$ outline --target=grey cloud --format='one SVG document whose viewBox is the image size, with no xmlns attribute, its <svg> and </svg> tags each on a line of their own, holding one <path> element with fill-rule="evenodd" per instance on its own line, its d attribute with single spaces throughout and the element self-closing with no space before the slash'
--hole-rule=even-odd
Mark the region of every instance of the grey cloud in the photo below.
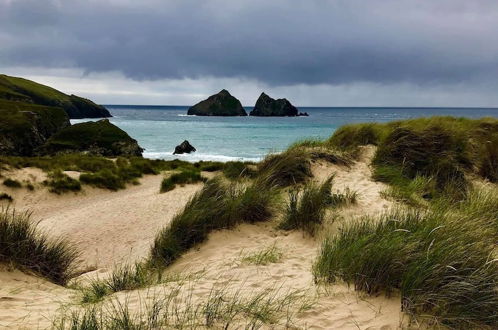
<svg viewBox="0 0 498 330">
<path fill-rule="evenodd" d="M 275 86 L 298 84 L 343 84 L 361 82 L 386 83 L 405 82 L 422 85 L 498 82 L 498 4 L 494 1 L 443 0 L 439 1 L 380 0 L 374 1 L 346 0 L 246 1 L 128 1 L 0 0 L 0 40 L 3 44 L 0 50 L 1 65 L 57 67 L 63 66 L 80 68 L 88 72 L 120 71 L 128 77 L 139 80 L 214 77 L 241 78 L 253 79 Z"/>
</svg>

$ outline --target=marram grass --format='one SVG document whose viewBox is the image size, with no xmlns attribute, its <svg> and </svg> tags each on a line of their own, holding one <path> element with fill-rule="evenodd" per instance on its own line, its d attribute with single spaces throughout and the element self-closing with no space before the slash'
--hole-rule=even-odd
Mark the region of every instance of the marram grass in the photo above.
<svg viewBox="0 0 498 330">
<path fill-rule="evenodd" d="M 356 290 L 364 291 L 370 294 L 400 292 L 403 310 L 414 317 L 424 319 L 434 325 L 440 324 L 453 328 L 476 328 L 485 327 L 494 328 L 498 326 L 498 262 L 493 256 L 495 232 L 482 222 L 473 223 L 467 218 L 456 214 L 439 211 L 423 211 L 406 209 L 392 211 L 383 215 L 380 219 L 366 217 L 342 229 L 336 236 L 325 239 L 313 270 L 317 281 L 333 282 L 340 279 L 353 284 Z"/>
<path fill-rule="evenodd" d="M 31 220 L 29 213 L 20 213 L 7 208 L 0 210 L 0 262 L 9 263 L 21 269 L 33 272 L 53 282 L 61 285 L 65 285 L 72 275 L 78 254 L 75 249 L 67 242 L 60 238 L 50 238 L 45 234 L 39 231 L 36 223 Z"/>
</svg>

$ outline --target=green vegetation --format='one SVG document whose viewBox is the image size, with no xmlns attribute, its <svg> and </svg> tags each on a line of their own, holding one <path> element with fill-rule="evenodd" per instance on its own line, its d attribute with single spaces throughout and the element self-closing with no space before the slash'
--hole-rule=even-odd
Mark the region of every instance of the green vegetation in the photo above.
<svg viewBox="0 0 498 330">
<path fill-rule="evenodd" d="M 50 174 L 65 171 L 75 171 L 82 172 L 80 179 L 81 183 L 105 189 L 114 190 L 124 189 L 128 183 L 137 183 L 137 179 L 146 174 L 158 174 L 163 171 L 179 170 L 183 172 L 197 173 L 207 167 L 214 167 L 219 168 L 221 163 L 208 162 L 190 163 L 178 160 L 167 161 L 161 160 L 154 160 L 137 157 L 119 157 L 114 161 L 101 156 L 78 154 L 61 154 L 50 157 L 0 157 L 0 163 L 14 168 L 35 167 L 39 168 Z M 70 189 L 60 191 L 60 193 L 72 190 Z M 48 180 L 49 186 L 53 183 Z M 74 182 L 66 182 L 69 184 Z"/>
<path fill-rule="evenodd" d="M 64 285 L 70 279 L 77 256 L 75 249 L 62 239 L 50 239 L 44 234 L 38 231 L 36 225 L 30 218 L 30 213 L 17 213 L 8 209 L 3 209 L 0 213 L 0 262 L 10 263 L 22 269 L 34 272 L 58 284 Z"/>
<path fill-rule="evenodd" d="M 116 292 L 127 290 L 132 290 L 146 287 L 155 283 L 159 283 L 160 276 L 153 276 L 150 269 L 145 264 L 139 263 L 134 263 L 136 264 L 122 266 L 113 271 L 110 277 L 104 280 L 95 280 L 91 281 L 89 287 L 83 288 L 83 292 L 82 303 L 95 303 L 101 301 L 106 296 Z"/>
<path fill-rule="evenodd" d="M 10 195 L 6 193 L 0 192 L 0 201 L 5 200 L 5 201 L 12 202 L 13 200 L 12 196 L 10 196 Z"/>
<path fill-rule="evenodd" d="M 464 173 L 475 173 L 493 182 L 495 181 L 498 161 L 498 150 L 496 146 L 498 139 L 498 120 L 489 118 L 476 120 L 448 117 L 432 117 L 378 124 L 359 124 L 343 126 L 326 143 L 349 151 L 360 145 L 371 144 L 377 145 L 378 149 L 373 162 L 375 178 L 393 186 L 384 194 L 399 201 L 404 201 L 412 205 L 424 205 L 428 200 L 450 195 L 456 201 L 463 199 L 469 187 Z"/>
<path fill-rule="evenodd" d="M 284 187 L 304 182 L 308 178 L 312 176 L 310 154 L 303 149 L 299 148 L 293 148 L 281 153 L 268 155 L 263 161 L 259 163 L 257 177 L 261 182 L 270 186 L 277 186 Z"/>
<path fill-rule="evenodd" d="M 207 161 L 200 161 L 194 164 L 194 166 L 195 166 L 201 171 L 211 172 L 220 171 L 224 169 L 225 165 L 226 164 L 221 162 Z"/>
<path fill-rule="evenodd" d="M 8 178 L 3 181 L 3 185 L 4 185 L 11 188 L 21 188 L 22 186 L 22 185 L 19 181 L 12 179 Z"/>
<path fill-rule="evenodd" d="M 307 183 L 301 191 L 297 190 L 291 190 L 289 193 L 289 202 L 282 222 L 279 227 L 285 230 L 301 229 L 312 235 L 314 235 L 318 226 L 323 222 L 326 207 L 328 206 L 332 199 L 331 192 L 333 176 L 320 185 L 313 183 Z"/>
<path fill-rule="evenodd" d="M 57 131 L 69 125 L 69 120 L 65 112 L 61 108 L 42 106 L 17 102 L 7 101 L 0 99 L 0 118 L 3 118 L 0 122 L 0 138 L 3 142 L 0 148 L 0 154 L 7 154 L 24 156 L 28 156 L 32 155 L 36 148 L 43 144 L 48 137 Z"/>
<path fill-rule="evenodd" d="M 247 187 L 236 184 L 225 185 L 220 179 L 212 179 L 207 182 L 201 191 L 194 195 L 182 211 L 174 217 L 169 226 L 162 230 L 156 237 L 150 256 L 150 263 L 160 268 L 169 265 L 190 248 L 206 240 L 209 233 L 215 230 L 231 228 L 241 222 L 255 222 L 267 220 L 271 215 L 271 205 L 276 193 L 271 189 L 254 184 Z"/>
<path fill-rule="evenodd" d="M 242 261 L 246 263 L 257 265 L 266 265 L 272 263 L 276 263 L 280 261 L 283 255 L 282 251 L 275 245 L 272 245 L 268 247 L 243 257 Z"/>
<path fill-rule="evenodd" d="M 226 178 L 233 180 L 244 178 L 251 178 L 255 176 L 255 169 L 254 171 L 255 163 L 250 162 L 231 161 L 224 164 L 223 173 Z"/>
<path fill-rule="evenodd" d="M 498 293 L 496 289 L 498 281 L 498 264 L 492 258 L 496 234 L 486 223 L 485 218 L 469 211 L 469 206 L 462 206 L 463 213 L 453 213 L 443 212 L 441 208 L 426 212 L 418 210 L 396 210 L 384 215 L 379 219 L 365 218 L 342 229 L 339 234 L 324 241 L 320 255 L 314 266 L 314 272 L 316 279 L 331 282 L 341 279 L 354 284 L 356 289 L 372 294 L 383 292 L 389 294 L 398 289 L 401 294 L 403 310 L 416 318 L 430 318 L 429 322 L 457 328 L 494 327 L 498 324 Z"/>
<path fill-rule="evenodd" d="M 0 101 L 8 100 L 12 101 L 23 102 L 23 106 L 32 103 L 41 105 L 61 108 L 72 118 L 87 118 L 110 117 L 109 113 L 104 107 L 97 105 L 91 101 L 74 95 L 67 95 L 55 89 L 26 79 L 4 75 L 0 75 Z"/>
<path fill-rule="evenodd" d="M 142 150 L 138 145 L 136 140 L 132 139 L 127 133 L 111 123 L 106 119 L 93 122 L 91 121 L 72 125 L 57 132 L 49 138 L 42 148 L 44 154 L 50 154 L 74 152 L 81 152 L 83 151 L 98 155 L 107 156 L 141 156 Z"/>
<path fill-rule="evenodd" d="M 333 135 L 325 144 L 342 149 L 351 149 L 363 145 L 378 145 L 387 133 L 382 124 L 372 123 L 363 123 L 361 124 L 357 124 L 345 125 L 336 130 Z"/>
<path fill-rule="evenodd" d="M 130 310 L 126 302 L 115 299 L 103 304 L 91 305 L 82 310 L 68 309 L 62 310 L 60 315 L 53 321 L 53 328 L 63 330 L 70 328 L 74 330 L 101 329 L 203 329 L 207 328 L 222 329 L 242 328 L 249 329 L 259 329 L 265 326 L 272 328 L 287 328 L 295 325 L 293 311 L 301 312 L 311 307 L 311 302 L 299 291 L 282 292 L 272 287 L 257 291 L 240 288 L 236 289 L 226 284 L 215 283 L 206 298 L 193 301 L 192 283 L 188 282 L 186 284 L 180 283 L 169 290 L 164 290 L 159 293 L 152 292 L 143 299 L 149 302 L 140 306 L 138 312 Z"/>
<path fill-rule="evenodd" d="M 49 173 L 48 178 L 44 183 L 48 187 L 50 192 L 58 194 L 62 194 L 68 192 L 77 192 L 81 190 L 81 185 L 79 181 L 70 177 L 62 172 L 60 170 Z"/>
<path fill-rule="evenodd" d="M 181 172 L 173 174 L 166 178 L 164 178 L 161 184 L 160 192 L 162 193 L 173 190 L 177 184 L 182 185 L 195 183 L 200 182 L 205 182 L 206 178 L 202 177 L 200 171 L 191 169 L 181 169 Z"/>
</svg>

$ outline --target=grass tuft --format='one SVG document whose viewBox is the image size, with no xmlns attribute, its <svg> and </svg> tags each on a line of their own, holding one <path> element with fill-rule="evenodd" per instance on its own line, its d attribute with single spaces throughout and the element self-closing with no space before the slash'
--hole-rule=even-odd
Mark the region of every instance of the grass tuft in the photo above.
<svg viewBox="0 0 498 330">
<path fill-rule="evenodd" d="M 144 264 L 138 262 L 132 265 L 126 265 L 119 267 L 113 271 L 109 278 L 102 280 L 93 280 L 88 287 L 83 288 L 82 303 L 95 303 L 101 301 L 106 296 L 119 291 L 132 290 L 146 287 L 150 285 L 158 282 L 159 276 L 154 276 L 153 272 Z"/>
<path fill-rule="evenodd" d="M 293 148 L 281 153 L 268 155 L 258 166 L 258 170 L 257 179 L 268 186 L 277 186 L 284 187 L 304 182 L 307 179 L 312 176 L 310 156 L 308 152 L 300 148 Z"/>
<path fill-rule="evenodd" d="M 195 245 L 204 241 L 209 233 L 215 230 L 231 228 L 240 222 L 250 222 L 263 221 L 271 217 L 271 205 L 276 193 L 271 189 L 254 185 L 247 187 L 235 184 L 226 185 L 219 179 L 215 178 L 206 182 L 202 190 L 193 196 L 181 213 L 175 216 L 169 226 L 162 230 L 158 235 L 151 250 L 150 262 L 160 268 L 169 265 L 183 253 Z"/>
<path fill-rule="evenodd" d="M 205 182 L 207 179 L 201 176 L 200 170 L 182 169 L 181 168 L 181 172 L 173 174 L 167 178 L 164 178 L 161 183 L 160 192 L 162 193 L 173 190 L 177 186 L 175 185 L 180 185 L 191 184 L 199 182 Z"/>
<path fill-rule="evenodd" d="M 356 289 L 372 294 L 384 292 L 388 295 L 394 291 L 400 290 L 403 310 L 416 318 L 429 318 L 429 322 L 457 328 L 494 327 L 498 326 L 498 293 L 496 289 L 498 282 L 498 263 L 492 259 L 494 233 L 480 222 L 476 224 L 458 215 L 433 211 L 408 210 L 395 210 L 382 216 L 379 220 L 367 217 L 344 228 L 336 236 L 327 238 L 324 242 L 318 259 L 314 266 L 315 279 L 331 282 L 341 279 L 354 284 Z"/>
<path fill-rule="evenodd" d="M 30 213 L 18 213 L 5 208 L 0 211 L 0 262 L 4 262 L 11 263 L 24 270 L 28 270 L 38 274 L 46 278 L 55 283 L 63 285 L 67 283 L 73 273 L 75 262 L 78 254 L 74 248 L 62 239 L 51 239 L 43 233 L 39 232 L 35 224 L 30 218 Z"/>
<path fill-rule="evenodd" d="M 3 185 L 4 185 L 10 188 L 21 188 L 22 186 L 22 185 L 19 181 L 12 179 L 8 178 L 3 181 Z"/>
<path fill-rule="evenodd" d="M 43 182 L 45 185 L 49 187 L 49 191 L 53 193 L 60 194 L 68 192 L 76 192 L 81 191 L 81 185 L 79 181 L 68 176 L 61 171 L 55 171 L 48 174 L 49 179 Z"/>
<path fill-rule="evenodd" d="M 276 263 L 280 261 L 283 255 L 282 251 L 275 245 L 270 246 L 263 249 L 243 257 L 242 261 L 246 263 L 257 265 L 266 265 L 272 263 Z"/>
<path fill-rule="evenodd" d="M 13 200 L 13 197 L 10 195 L 6 193 L 2 193 L 4 192 L 0 193 L 0 201 L 4 200 L 10 202 L 14 201 Z"/>
<path fill-rule="evenodd" d="M 279 226 L 279 228 L 286 230 L 302 229 L 311 235 L 314 235 L 318 226 L 323 222 L 326 207 L 332 203 L 332 197 L 331 190 L 333 177 L 331 177 L 321 185 L 318 185 L 314 183 L 307 183 L 302 190 L 291 190 L 289 193 L 289 202 L 282 222 Z"/>
</svg>

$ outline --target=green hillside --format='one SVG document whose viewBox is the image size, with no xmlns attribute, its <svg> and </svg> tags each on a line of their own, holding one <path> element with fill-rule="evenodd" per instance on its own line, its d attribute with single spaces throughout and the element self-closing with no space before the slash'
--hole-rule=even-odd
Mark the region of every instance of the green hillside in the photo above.
<svg viewBox="0 0 498 330">
<path fill-rule="evenodd" d="M 68 116 L 62 108 L 45 106 L 21 102 L 8 101 L 0 99 L 0 154 L 19 155 L 24 156 L 32 154 L 34 150 L 41 145 L 52 135 L 61 129 L 70 125 Z"/>
<path fill-rule="evenodd" d="M 96 104 L 90 100 L 73 95 L 67 95 L 55 89 L 26 79 L 4 75 L 0 75 L 0 99 L 12 101 L 18 101 L 42 105 L 59 107 L 65 110 L 71 119 L 82 118 L 94 118 L 111 117 L 110 113 L 102 106 Z"/>
</svg>

